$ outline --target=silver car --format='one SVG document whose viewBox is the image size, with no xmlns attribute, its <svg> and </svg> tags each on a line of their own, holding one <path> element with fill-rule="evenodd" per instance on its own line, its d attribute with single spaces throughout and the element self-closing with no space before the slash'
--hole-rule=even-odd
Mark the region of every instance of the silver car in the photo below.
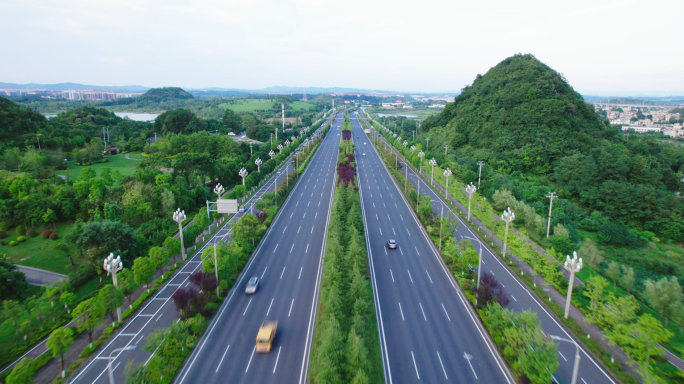
<svg viewBox="0 0 684 384">
<path fill-rule="evenodd" d="M 254 277 L 250 278 L 246 286 L 245 293 L 249 295 L 251 294 L 255 294 L 259 285 L 259 278 L 257 277 Z"/>
</svg>

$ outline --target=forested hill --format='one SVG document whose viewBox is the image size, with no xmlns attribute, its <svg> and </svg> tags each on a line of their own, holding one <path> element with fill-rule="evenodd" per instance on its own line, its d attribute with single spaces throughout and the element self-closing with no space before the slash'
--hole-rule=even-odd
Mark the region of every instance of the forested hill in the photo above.
<svg viewBox="0 0 684 384">
<path fill-rule="evenodd" d="M 612 128 L 604 118 L 594 111 L 560 74 L 530 55 L 516 55 L 506 59 L 475 80 L 441 113 L 424 121 L 418 142 L 430 138 L 430 156 L 451 168 L 455 175 L 467 182 L 478 181 L 478 162 L 483 160 L 481 192 L 492 197 L 496 191 L 505 189 L 543 214 L 548 206 L 547 192 L 555 191 L 562 200 L 554 202 L 555 218 L 572 231 L 577 225 L 595 212 L 634 230 L 655 232 L 660 238 L 684 241 L 684 201 L 677 194 L 684 194 L 684 183 L 680 182 L 684 172 L 684 148 L 649 135 L 633 135 L 626 137 L 616 128 Z M 449 155 L 444 152 L 445 144 L 449 149 Z"/>
<path fill-rule="evenodd" d="M 615 135 L 615 131 L 595 113 L 592 106 L 584 102 L 582 96 L 573 89 L 561 75 L 530 54 L 519 55 L 507 58 L 489 70 L 484 76 L 478 75 L 471 87 L 467 86 L 454 102 L 448 104 L 442 113 L 426 120 L 422 128 L 426 130 L 438 126 L 447 126 L 453 147 L 471 146 L 480 150 L 486 150 L 493 156 L 513 162 L 535 163 L 534 165 L 548 164 L 559 158 L 577 153 L 585 153 L 590 148 L 596 146 L 600 138 L 609 138 Z M 519 168 L 524 164 L 510 164 L 514 168 Z"/>
<path fill-rule="evenodd" d="M 23 135 L 30 134 L 34 134 L 40 130 L 45 128 L 47 121 L 43 115 L 29 108 L 16 103 L 4 97 L 0 97 L 0 142 L 2 142 L 22 139 Z"/>
<path fill-rule="evenodd" d="M 136 98 L 124 98 L 103 102 L 101 106 L 113 106 L 120 105 L 137 104 L 138 106 L 145 105 L 163 103 L 176 102 L 180 100 L 194 99 L 192 95 L 181 88 L 177 87 L 164 87 L 162 88 L 153 88 L 149 90 L 144 94 Z"/>
</svg>

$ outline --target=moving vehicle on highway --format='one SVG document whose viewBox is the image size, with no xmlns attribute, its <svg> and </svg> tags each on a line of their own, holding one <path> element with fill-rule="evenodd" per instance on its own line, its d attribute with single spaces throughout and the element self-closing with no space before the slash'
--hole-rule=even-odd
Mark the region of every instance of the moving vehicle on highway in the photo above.
<svg viewBox="0 0 684 384">
<path fill-rule="evenodd" d="M 258 288 L 259 284 L 259 278 L 255 276 L 255 277 L 250 278 L 246 285 L 245 293 L 249 295 L 250 294 L 255 294 Z"/>
<path fill-rule="evenodd" d="M 387 247 L 390 249 L 395 249 L 397 248 L 397 244 L 395 240 L 393 239 L 389 239 L 387 242 Z"/>
<path fill-rule="evenodd" d="M 263 322 L 259 330 L 256 340 L 256 352 L 262 353 L 263 352 L 270 352 L 272 345 L 272 343 L 275 337 L 278 323 L 278 321 L 272 321 L 268 320 Z"/>
</svg>

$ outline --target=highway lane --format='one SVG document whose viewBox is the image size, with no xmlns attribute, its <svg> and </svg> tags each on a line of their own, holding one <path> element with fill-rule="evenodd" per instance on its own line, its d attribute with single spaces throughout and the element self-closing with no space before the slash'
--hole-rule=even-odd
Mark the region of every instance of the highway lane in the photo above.
<svg viewBox="0 0 684 384">
<path fill-rule="evenodd" d="M 497 280 L 501 282 L 510 300 L 508 308 L 516 311 L 531 310 L 537 313 L 545 333 L 575 340 L 571 332 L 565 328 L 556 317 L 542 305 L 529 291 L 526 287 L 491 250 L 489 245 L 484 244 L 482 255 L 482 271 L 493 273 Z M 581 348 L 581 360 L 578 377 L 578 383 L 592 384 L 617 383 L 582 346 Z M 571 383 L 575 352 L 575 345 L 563 342 L 558 344 L 558 359 L 560 366 L 553 375 L 559 383 Z M 479 237 L 444 203 L 444 214 L 452 217 L 458 224 L 454 231 L 455 238 L 470 240 L 479 252 Z M 438 215 L 441 211 L 444 200 L 421 178 L 420 183 L 420 194 L 430 196 L 433 201 L 433 212 Z M 418 177 L 411 167 L 408 167 L 409 182 L 417 186 Z"/>
<path fill-rule="evenodd" d="M 361 128 L 357 119 L 353 116 L 353 135 L 356 146 L 359 185 L 365 222 L 372 278 L 376 303 L 387 383 L 447 382 L 470 383 L 514 383 L 503 360 L 465 299 L 417 220 Z M 398 250 L 387 249 L 386 242 L 389 238 L 397 240 Z"/>
<path fill-rule="evenodd" d="M 335 168 L 339 144 L 339 128 L 343 120 L 340 114 L 295 188 L 287 199 L 226 300 L 183 369 L 176 378 L 176 383 L 302 383 L 306 381 L 324 248 L 330 209 L 332 202 Z M 255 341 L 258 330 L 263 320 L 279 320 L 278 329 L 271 353 L 255 354 Z M 261 277 L 260 287 L 254 296 L 244 295 L 244 284 L 252 276 Z"/>
<path fill-rule="evenodd" d="M 239 212 L 231 217 L 211 238 L 203 247 L 196 251 L 168 283 L 155 294 L 148 302 L 107 344 L 75 377 L 71 379 L 70 383 L 108 383 L 107 365 L 110 355 L 115 349 L 130 345 L 137 345 L 136 349 L 119 352 L 112 356 L 112 365 L 116 382 L 124 382 L 124 368 L 127 362 L 132 360 L 139 364 L 146 364 L 153 354 L 142 350 L 148 334 L 159 328 L 165 328 L 178 319 L 178 314 L 171 298 L 175 290 L 189 285 L 189 275 L 201 267 L 201 252 L 208 246 L 213 245 L 214 240 L 225 241 L 230 240 L 231 224 L 242 217 L 245 213 Z M 280 169 L 282 174 L 276 174 L 257 191 L 245 204 L 251 207 L 262 195 L 273 191 L 274 186 L 284 182 L 284 176 L 286 172 L 295 170 L 289 159 Z M 245 289 L 238 286 L 238 290 Z"/>
</svg>

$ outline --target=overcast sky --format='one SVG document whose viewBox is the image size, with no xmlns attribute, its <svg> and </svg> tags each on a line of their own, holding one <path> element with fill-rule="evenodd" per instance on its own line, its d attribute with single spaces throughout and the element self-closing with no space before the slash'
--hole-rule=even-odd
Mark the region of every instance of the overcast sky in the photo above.
<svg viewBox="0 0 684 384">
<path fill-rule="evenodd" d="M 515 53 L 530 53 L 566 76 L 575 89 L 587 95 L 684 95 L 683 0 L 622 0 L 522 1 L 518 0 L 424 1 L 230 0 L 173 1 L 169 0 L 1 0 L 0 5 L 0 82 L 45 83 L 72 82 L 97 85 L 124 85 L 245 88 L 254 89 L 276 85 L 319 87 L 348 87 L 415 92 L 437 92 L 456 91 L 471 83 L 475 76 Z"/>
</svg>

